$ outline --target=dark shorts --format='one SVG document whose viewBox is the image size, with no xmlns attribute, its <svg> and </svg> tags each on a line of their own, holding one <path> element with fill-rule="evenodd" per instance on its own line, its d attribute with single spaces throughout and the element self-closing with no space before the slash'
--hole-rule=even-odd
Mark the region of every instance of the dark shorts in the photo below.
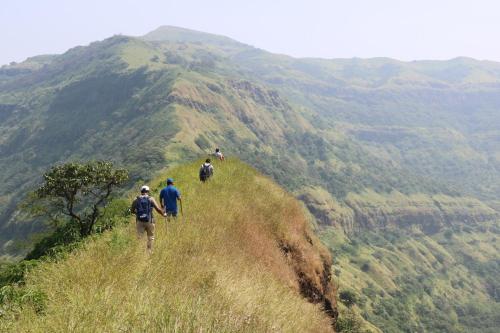
<svg viewBox="0 0 500 333">
<path fill-rule="evenodd" d="M 167 211 L 166 210 L 167 217 L 177 217 L 177 212 Z"/>
</svg>

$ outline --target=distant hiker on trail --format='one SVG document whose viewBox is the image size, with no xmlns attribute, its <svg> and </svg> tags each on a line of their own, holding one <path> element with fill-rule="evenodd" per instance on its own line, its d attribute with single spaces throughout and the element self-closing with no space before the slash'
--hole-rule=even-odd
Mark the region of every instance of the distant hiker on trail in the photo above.
<svg viewBox="0 0 500 333">
<path fill-rule="evenodd" d="M 148 239 L 147 244 L 148 252 L 152 252 L 153 243 L 154 239 L 155 221 L 153 215 L 153 206 L 160 215 L 166 216 L 160 207 L 156 202 L 153 197 L 148 196 L 150 190 L 148 186 L 145 185 L 141 187 L 141 194 L 132 202 L 131 212 L 136 214 L 136 226 L 137 234 L 139 238 L 140 238 L 146 230 Z"/>
<path fill-rule="evenodd" d="M 182 203 L 180 193 L 178 189 L 174 185 L 174 180 L 171 178 L 167 178 L 167 186 L 161 190 L 160 195 L 160 200 L 161 206 L 165 212 L 165 216 L 170 217 L 176 217 L 178 213 L 177 201 L 179 201 L 181 208 L 182 213 Z"/>
<path fill-rule="evenodd" d="M 204 182 L 210 178 L 213 174 L 214 169 L 212 165 L 211 166 L 211 161 L 210 159 L 206 159 L 206 161 L 200 168 L 199 172 L 199 176 L 201 181 Z"/>
<path fill-rule="evenodd" d="M 220 161 L 224 161 L 224 159 L 225 159 L 223 154 L 220 150 L 219 148 L 216 148 L 214 156 L 215 155 Z"/>
</svg>

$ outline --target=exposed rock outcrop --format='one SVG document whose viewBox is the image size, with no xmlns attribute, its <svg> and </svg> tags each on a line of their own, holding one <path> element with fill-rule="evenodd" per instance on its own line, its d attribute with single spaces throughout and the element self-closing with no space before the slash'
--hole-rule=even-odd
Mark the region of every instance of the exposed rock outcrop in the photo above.
<svg viewBox="0 0 500 333">
<path fill-rule="evenodd" d="M 299 196 L 316 218 L 320 224 L 341 226 L 346 233 L 356 232 L 365 229 L 372 229 L 396 227 L 403 228 L 417 227 L 427 234 L 432 234 L 441 230 L 444 226 L 460 224 L 476 224 L 495 219 L 499 216 L 497 211 L 477 199 L 465 197 L 452 197 L 444 195 L 436 195 L 432 196 L 421 194 L 405 195 L 396 191 L 386 194 L 380 194 L 369 190 L 360 194 L 350 193 L 344 202 L 340 203 L 322 188 L 316 187 L 304 190 Z"/>
</svg>

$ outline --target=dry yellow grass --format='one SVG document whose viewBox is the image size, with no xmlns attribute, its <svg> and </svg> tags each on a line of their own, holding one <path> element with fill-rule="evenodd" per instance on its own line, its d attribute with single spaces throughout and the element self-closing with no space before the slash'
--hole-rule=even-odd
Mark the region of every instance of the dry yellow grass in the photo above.
<svg viewBox="0 0 500 333">
<path fill-rule="evenodd" d="M 320 280 L 328 256 L 317 240 L 309 234 L 306 221 L 298 203 L 276 185 L 240 162 L 231 160 L 215 165 L 215 177 L 204 185 L 197 180 L 198 162 L 172 169 L 166 176 L 173 177 L 183 196 L 184 216 L 166 224 L 163 219 L 157 221 L 157 233 L 153 255 L 148 255 L 145 250 L 145 239 L 136 240 L 133 224 L 119 228 L 96 239 L 88 240 L 84 247 L 56 263 L 44 263 L 30 273 L 27 279 L 27 287 L 42 291 L 47 297 L 44 313 L 38 314 L 27 306 L 20 312 L 16 320 L 0 322 L 0 328 L 16 332 L 332 332 L 331 319 L 322 312 L 320 306 L 311 304 L 299 294 L 298 270 L 314 285 L 322 285 Z M 155 195 L 161 187 L 159 179 L 151 185 Z M 280 249 L 280 243 L 292 249 L 288 256 Z"/>
</svg>

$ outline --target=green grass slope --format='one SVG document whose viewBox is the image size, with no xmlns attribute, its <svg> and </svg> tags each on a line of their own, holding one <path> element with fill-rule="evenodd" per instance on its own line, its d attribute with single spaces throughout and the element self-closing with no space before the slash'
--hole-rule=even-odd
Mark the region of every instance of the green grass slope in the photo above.
<svg viewBox="0 0 500 333">
<path fill-rule="evenodd" d="M 366 230 L 361 231 L 355 236 L 345 237 L 340 230 L 324 229 L 320 232 L 320 238 L 334 252 L 335 262 L 332 269 L 339 284 L 339 293 L 346 291 L 353 291 L 357 298 L 353 311 L 359 320 L 368 322 L 384 332 L 462 332 L 491 333 L 498 332 L 500 316 L 499 296 L 500 254 L 499 238 L 500 230 L 498 222 L 485 222 L 480 225 L 470 226 L 450 226 L 432 235 L 426 235 L 416 228 L 410 233 L 398 229 L 390 228 L 377 232 Z M 340 308 L 341 318 L 350 312 L 345 306 Z"/>
<path fill-rule="evenodd" d="M 145 239 L 136 240 L 134 223 L 125 225 L 94 239 L 89 239 L 79 249 L 59 260 L 40 264 L 28 274 L 25 286 L 21 287 L 29 295 L 39 295 L 35 303 L 2 303 L 0 319 L 0 331 L 26 332 L 118 332 L 332 332 L 332 318 L 323 312 L 324 304 L 336 305 L 329 275 L 331 260 L 329 254 L 309 229 L 309 222 L 304 215 L 302 206 L 274 183 L 244 164 L 235 160 L 215 164 L 215 177 L 204 185 L 196 178 L 200 161 L 171 169 L 150 184 L 156 197 L 166 177 L 173 177 L 182 193 L 184 214 L 174 221 L 166 222 L 161 217 L 156 224 L 157 231 L 153 255 L 147 255 L 145 248 Z M 135 197 L 130 193 L 129 201 Z"/>
</svg>

